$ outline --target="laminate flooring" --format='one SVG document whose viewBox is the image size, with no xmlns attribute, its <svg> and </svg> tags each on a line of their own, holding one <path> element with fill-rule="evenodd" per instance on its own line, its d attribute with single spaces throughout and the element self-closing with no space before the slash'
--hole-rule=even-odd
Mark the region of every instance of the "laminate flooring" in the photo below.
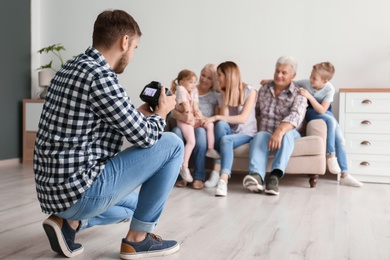
<svg viewBox="0 0 390 260">
<path fill-rule="evenodd" d="M 214 189 L 194 190 L 190 188 L 174 188 L 168 200 L 164 211 L 155 232 L 165 239 L 177 239 L 181 245 L 180 251 L 172 255 L 154 259 L 176 260 L 219 259 L 223 260 L 232 259 L 248 260 L 253 259 L 358 259 L 366 260 L 376 259 L 390 259 L 390 185 L 384 184 L 365 183 L 362 188 L 339 186 L 334 175 L 321 176 L 315 189 L 309 188 L 308 178 L 303 175 L 287 175 L 280 181 L 280 196 L 250 193 L 241 186 L 243 174 L 233 174 L 228 186 L 228 196 L 224 198 L 214 196 Z M 56 259 L 63 258 L 52 251 L 42 227 L 42 222 L 47 216 L 41 212 L 36 196 L 34 178 L 31 165 L 16 164 L 0 166 L 0 259 Z M 127 233 L 128 223 L 123 223 L 107 226 L 98 226 L 81 232 L 76 237 L 76 241 L 84 245 L 84 253 L 72 259 L 119 259 L 120 240 Z"/>
</svg>

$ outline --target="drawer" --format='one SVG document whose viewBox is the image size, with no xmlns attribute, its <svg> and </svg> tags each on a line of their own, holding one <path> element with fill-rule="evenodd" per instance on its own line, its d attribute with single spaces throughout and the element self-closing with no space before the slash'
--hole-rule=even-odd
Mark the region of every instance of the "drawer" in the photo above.
<svg viewBox="0 0 390 260">
<path fill-rule="evenodd" d="M 374 182 L 379 182 L 390 183 L 390 156 L 368 155 L 362 155 L 348 154 L 348 160 L 349 172 L 357 179 L 361 181 Z"/>
<path fill-rule="evenodd" d="M 346 105 L 345 109 L 347 113 L 390 113 L 390 93 L 346 93 Z"/>
<path fill-rule="evenodd" d="M 390 135 L 372 134 L 345 134 L 345 141 L 346 149 L 347 153 L 352 154 L 383 155 L 390 155 Z"/>
<path fill-rule="evenodd" d="M 345 127 L 344 129 L 345 133 L 367 133 L 382 134 L 386 134 L 390 133 L 390 114 L 361 114 L 349 113 L 345 115 Z"/>
</svg>

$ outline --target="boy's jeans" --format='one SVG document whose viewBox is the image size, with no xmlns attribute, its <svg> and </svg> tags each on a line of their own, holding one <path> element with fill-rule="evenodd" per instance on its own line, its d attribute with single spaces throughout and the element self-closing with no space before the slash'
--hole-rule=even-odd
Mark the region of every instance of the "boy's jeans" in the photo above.
<svg viewBox="0 0 390 260">
<path fill-rule="evenodd" d="M 336 154 L 338 163 L 341 169 L 341 173 L 347 173 L 348 171 L 347 161 L 346 154 L 345 141 L 339 125 L 336 119 L 331 111 L 327 111 L 323 114 L 319 114 L 313 109 L 308 109 L 306 113 L 306 119 L 308 122 L 315 119 L 320 119 L 324 120 L 327 126 L 327 134 L 326 153 L 329 155 Z"/>
<path fill-rule="evenodd" d="M 174 133 L 163 133 L 161 139 L 153 146 L 145 149 L 136 147 L 130 147 L 108 160 L 103 171 L 92 184 L 92 185 L 74 205 L 65 211 L 55 215 L 65 219 L 76 220 L 81 220 L 81 224 L 78 231 L 96 225 L 103 225 L 120 222 L 132 218 L 130 229 L 138 231 L 149 232 L 153 231 L 161 214 L 168 196 L 177 178 L 183 158 L 184 150 L 183 143 Z M 139 194 L 135 191 L 140 186 Z"/>
</svg>

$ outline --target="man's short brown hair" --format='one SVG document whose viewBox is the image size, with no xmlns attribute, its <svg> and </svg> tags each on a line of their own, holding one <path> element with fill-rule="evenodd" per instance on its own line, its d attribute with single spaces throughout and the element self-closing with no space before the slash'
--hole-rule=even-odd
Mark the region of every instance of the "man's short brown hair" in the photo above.
<svg viewBox="0 0 390 260">
<path fill-rule="evenodd" d="M 142 33 L 137 23 L 131 15 L 126 12 L 122 10 L 106 10 L 99 14 L 94 24 L 93 39 L 93 47 L 101 47 L 107 49 L 111 47 L 117 39 L 125 35 L 128 35 L 131 41 L 136 37 L 140 37 Z"/>
</svg>

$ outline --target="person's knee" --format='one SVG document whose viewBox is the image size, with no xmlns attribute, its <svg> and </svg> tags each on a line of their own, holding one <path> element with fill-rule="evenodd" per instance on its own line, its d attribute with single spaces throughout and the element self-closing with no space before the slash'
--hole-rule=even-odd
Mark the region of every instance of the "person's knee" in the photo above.
<svg viewBox="0 0 390 260">
<path fill-rule="evenodd" d="M 184 144 L 182 140 L 174 133 L 170 132 L 164 132 L 162 135 L 161 139 L 164 139 L 167 143 L 168 145 L 174 149 L 184 150 Z"/>
</svg>

